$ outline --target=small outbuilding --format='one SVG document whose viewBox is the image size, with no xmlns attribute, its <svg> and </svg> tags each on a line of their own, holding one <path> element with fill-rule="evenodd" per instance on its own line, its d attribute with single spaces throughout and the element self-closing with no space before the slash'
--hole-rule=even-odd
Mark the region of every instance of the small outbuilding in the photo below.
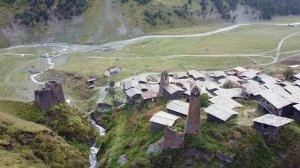
<svg viewBox="0 0 300 168">
<path fill-rule="evenodd" d="M 255 122 L 253 124 L 253 128 L 260 132 L 261 133 L 265 135 L 269 134 L 273 134 L 273 135 L 277 133 L 281 127 L 291 122 L 293 122 L 293 120 L 288 118 L 276 116 L 277 115 L 267 114 L 260 117 L 256 118 L 251 121 Z"/>
<path fill-rule="evenodd" d="M 151 117 L 150 121 L 151 123 L 151 131 L 154 132 L 162 130 L 169 126 L 169 127 L 173 126 L 177 119 L 179 119 L 179 117 L 178 116 L 165 112 L 161 111 L 156 113 Z"/>
<path fill-rule="evenodd" d="M 167 108 L 168 113 L 174 114 L 174 115 L 186 117 L 188 114 L 189 107 L 189 103 L 188 103 L 181 101 L 177 100 L 173 100 L 168 103 L 166 108 Z"/>
<path fill-rule="evenodd" d="M 108 68 L 104 71 L 104 75 L 108 77 L 114 74 L 116 74 L 120 72 L 121 71 L 121 67 L 117 66 L 113 66 Z"/>
<path fill-rule="evenodd" d="M 228 108 L 220 107 L 216 105 L 212 104 L 214 105 L 211 105 L 207 108 L 204 110 L 207 114 L 207 121 L 210 122 L 214 122 L 218 123 L 223 124 L 228 120 L 239 114 L 237 112 Z"/>
</svg>

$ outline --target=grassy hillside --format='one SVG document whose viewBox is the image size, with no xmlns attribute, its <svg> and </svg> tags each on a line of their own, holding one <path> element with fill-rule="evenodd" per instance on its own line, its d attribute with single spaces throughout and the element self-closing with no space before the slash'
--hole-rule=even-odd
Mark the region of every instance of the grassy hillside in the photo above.
<svg viewBox="0 0 300 168">
<path fill-rule="evenodd" d="M 14 117 L 8 114 L 0 112 L 0 130 L 1 128 L 0 137 L 0 167 L 57 167 L 61 166 L 72 167 L 83 167 L 87 165 L 88 161 L 87 157 L 74 147 L 70 145 L 62 138 L 58 136 L 52 131 L 44 126 L 40 125 Z"/>
<path fill-rule="evenodd" d="M 77 110 L 73 109 L 66 105 L 55 106 L 46 113 L 40 112 L 36 104 L 32 103 L 15 102 L 11 101 L 1 100 L 0 103 L 1 108 L 0 111 L 0 155 L 7 155 L 3 159 L 3 167 L 21 167 L 25 165 L 36 167 L 87 167 L 88 163 L 88 156 L 89 146 L 92 144 L 96 137 L 96 133 L 94 129 L 87 120 L 83 119 Z M 12 157 L 16 157 L 17 162 L 12 162 Z"/>
<path fill-rule="evenodd" d="M 185 137 L 185 148 L 178 150 L 168 150 L 155 154 L 146 154 L 149 145 L 159 140 L 163 136 L 163 132 L 153 133 L 150 130 L 150 124 L 149 119 L 154 113 L 165 109 L 165 104 L 162 100 L 157 103 L 150 105 L 141 110 L 137 109 L 128 109 L 100 115 L 99 120 L 104 123 L 104 127 L 108 128 L 107 136 L 98 141 L 101 145 L 100 163 L 99 167 L 122 167 L 118 162 L 120 155 L 125 155 L 128 161 L 123 167 L 184 167 L 188 166 L 195 167 L 245 167 L 249 168 L 258 167 L 283 167 L 287 165 L 293 167 L 300 164 L 298 158 L 300 154 L 298 149 L 300 141 L 300 125 L 295 123 L 283 128 L 279 134 L 278 138 L 268 137 L 263 137 L 249 126 L 242 126 L 238 125 L 238 118 L 224 125 L 217 124 L 206 122 L 206 114 L 201 111 L 201 134 L 197 136 Z M 234 157 L 234 162 L 230 164 L 220 160 L 215 156 L 216 152 L 226 157 Z"/>
</svg>

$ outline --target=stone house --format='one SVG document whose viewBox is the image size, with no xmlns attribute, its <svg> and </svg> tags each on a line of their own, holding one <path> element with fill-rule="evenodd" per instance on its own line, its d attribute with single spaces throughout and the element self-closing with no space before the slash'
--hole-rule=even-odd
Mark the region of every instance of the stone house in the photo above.
<svg viewBox="0 0 300 168">
<path fill-rule="evenodd" d="M 162 130 L 169 126 L 171 126 L 170 127 L 174 125 L 177 119 L 179 119 L 179 117 L 175 115 L 167 113 L 168 112 L 166 112 L 161 111 L 156 113 L 150 118 L 151 126 L 151 131 L 154 132 Z"/>
<path fill-rule="evenodd" d="M 257 100 L 259 104 L 259 110 L 264 112 L 271 113 L 278 116 L 288 117 L 292 117 L 293 115 L 293 110 L 292 105 L 294 105 L 293 102 L 292 102 L 287 99 L 283 97 L 278 93 L 274 91 L 268 91 L 260 93 L 257 99 Z"/>
<path fill-rule="evenodd" d="M 207 121 L 210 122 L 215 122 L 221 124 L 223 124 L 228 120 L 239 114 L 237 112 L 229 108 L 224 107 L 213 104 L 214 105 L 210 105 L 209 107 L 204 110 L 207 114 Z"/>
<path fill-rule="evenodd" d="M 126 99 L 129 105 L 134 105 L 135 103 L 136 102 L 141 101 L 141 96 L 142 92 L 139 90 L 135 88 L 130 88 L 132 89 L 129 89 L 125 91 L 126 97 Z"/>
<path fill-rule="evenodd" d="M 280 128 L 287 124 L 291 122 L 293 122 L 293 120 L 288 118 L 276 116 L 277 115 L 267 114 L 260 117 L 256 118 L 251 121 L 253 121 L 253 125 L 252 127 L 264 135 L 270 135 L 268 134 L 274 135 L 278 132 Z"/>
<path fill-rule="evenodd" d="M 173 84 L 168 84 L 164 89 L 163 96 L 170 100 L 174 100 L 179 99 L 183 97 L 183 93 L 185 92 L 183 89 Z"/>
<path fill-rule="evenodd" d="M 176 100 L 172 100 L 174 101 L 170 101 L 167 105 L 166 108 L 168 113 L 169 113 L 179 116 L 186 117 L 188 115 L 189 103 L 187 103 L 182 101 Z"/>
</svg>

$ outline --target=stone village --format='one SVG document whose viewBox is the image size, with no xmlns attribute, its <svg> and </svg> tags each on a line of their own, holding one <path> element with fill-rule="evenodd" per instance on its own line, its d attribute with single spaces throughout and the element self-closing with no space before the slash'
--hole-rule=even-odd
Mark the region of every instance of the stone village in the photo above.
<svg viewBox="0 0 300 168">
<path fill-rule="evenodd" d="M 275 135 L 281 127 L 294 121 L 300 122 L 300 74 L 294 75 L 294 81 L 290 82 L 271 77 L 263 72 L 257 70 L 240 67 L 233 68 L 235 69 L 224 71 L 203 71 L 189 70 L 186 72 L 179 72 L 169 73 L 165 71 L 160 74 L 155 73 L 138 75 L 128 78 L 116 83 L 114 87 L 117 96 L 109 96 L 109 86 L 102 92 L 97 103 L 97 111 L 103 111 L 123 106 L 126 104 L 130 107 L 140 104 L 156 101 L 159 96 L 167 99 L 166 111 L 159 111 L 150 118 L 151 126 L 151 131 L 165 130 L 165 132 L 159 144 L 162 149 L 169 148 L 179 148 L 183 146 L 184 139 L 185 135 L 193 135 L 201 132 L 200 125 L 200 111 L 207 113 L 207 121 L 222 124 L 233 118 L 237 117 L 240 113 L 235 109 L 244 106 L 238 100 L 250 100 L 258 102 L 258 110 L 265 114 L 252 120 L 252 127 L 264 135 Z M 45 111 L 53 105 L 65 102 L 61 84 L 54 81 L 47 81 L 43 89 L 35 91 L 35 99 L 41 110 Z M 186 120 L 185 125 L 184 132 L 177 132 L 171 128 L 180 117 Z M 200 108 L 200 95 L 204 93 L 209 96 L 210 105 L 206 108 Z M 95 84 L 96 79 L 87 81 L 91 84 Z M 110 101 L 106 100 L 110 97 Z"/>
</svg>

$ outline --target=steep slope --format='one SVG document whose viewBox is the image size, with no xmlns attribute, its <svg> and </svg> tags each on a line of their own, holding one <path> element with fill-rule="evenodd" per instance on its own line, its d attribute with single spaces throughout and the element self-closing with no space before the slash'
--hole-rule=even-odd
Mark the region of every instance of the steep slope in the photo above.
<svg viewBox="0 0 300 168">
<path fill-rule="evenodd" d="M 89 123 L 79 115 L 78 111 L 72 109 L 68 106 L 63 104 L 52 108 L 46 113 L 41 113 L 35 103 L 29 103 L 0 100 L 0 156 L 5 155 L 5 157 L 1 157 L 0 167 L 23 167 L 27 165 L 30 167 L 87 167 L 88 163 L 88 153 L 89 147 L 93 142 L 96 137 L 95 131 Z M 19 160 L 17 162 L 13 162 L 14 158 Z"/>
<path fill-rule="evenodd" d="M 100 114 L 98 118 L 107 130 L 107 135 L 98 142 L 101 144 L 100 163 L 99 167 L 131 167 L 136 168 L 140 167 L 149 168 L 154 167 L 158 168 L 163 167 L 242 167 L 250 168 L 257 167 L 296 167 L 300 164 L 298 159 L 300 155 L 299 149 L 300 143 L 300 124 L 294 123 L 282 128 L 277 137 L 272 136 L 268 137 L 264 137 L 249 126 L 240 126 L 233 120 L 225 124 L 219 124 L 207 122 L 205 113 L 201 111 L 201 134 L 194 136 L 185 136 L 184 148 L 180 149 L 169 149 L 161 152 L 154 144 L 162 137 L 163 131 L 155 133 L 151 132 L 149 120 L 153 114 L 160 110 L 164 110 L 165 102 L 160 102 L 152 104 L 142 109 L 125 109 L 108 113 Z M 122 162 L 122 158 L 126 158 L 127 162 Z M 149 151 L 157 151 L 155 152 L 150 154 Z"/>
<path fill-rule="evenodd" d="M 54 132 L 43 126 L 17 118 L 7 114 L 0 112 L 0 161 L 0 167 L 57 167 L 61 166 L 66 167 L 83 167 L 88 165 L 88 159 L 79 150 L 74 147 L 70 145 L 64 140 L 60 137 L 55 134 Z"/>
</svg>

